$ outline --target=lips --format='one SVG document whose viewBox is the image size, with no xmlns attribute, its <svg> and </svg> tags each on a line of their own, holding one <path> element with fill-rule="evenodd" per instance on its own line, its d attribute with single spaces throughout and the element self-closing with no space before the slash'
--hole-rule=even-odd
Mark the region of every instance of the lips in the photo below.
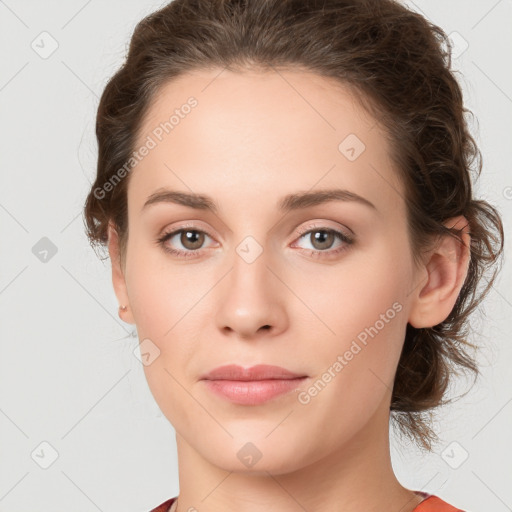
<svg viewBox="0 0 512 512">
<path fill-rule="evenodd" d="M 306 377 L 308 375 L 293 372 L 278 366 L 259 364 L 246 369 L 237 365 L 227 365 L 218 367 L 209 372 L 201 377 L 201 380 L 218 380 L 241 381 L 249 381 L 270 380 L 274 379 L 283 380 L 288 380 Z"/>
<path fill-rule="evenodd" d="M 220 397 L 238 405 L 259 405 L 295 390 L 308 380 L 308 375 L 292 372 L 284 368 L 277 366 L 260 364 L 246 369 L 237 365 L 227 365 L 219 367 L 202 376 L 201 380 L 205 385 L 207 390 Z"/>
</svg>

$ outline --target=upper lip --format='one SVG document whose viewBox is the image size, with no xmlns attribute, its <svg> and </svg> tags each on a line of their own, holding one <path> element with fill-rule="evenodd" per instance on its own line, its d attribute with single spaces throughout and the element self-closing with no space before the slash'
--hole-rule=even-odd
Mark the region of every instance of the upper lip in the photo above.
<svg viewBox="0 0 512 512">
<path fill-rule="evenodd" d="M 303 377 L 306 377 L 306 375 L 294 373 L 284 368 L 278 366 L 259 364 L 245 369 L 241 366 L 235 365 L 226 365 L 218 367 L 209 372 L 201 377 L 201 380 L 227 380 L 250 381 L 273 379 L 286 379 L 286 380 Z"/>
</svg>

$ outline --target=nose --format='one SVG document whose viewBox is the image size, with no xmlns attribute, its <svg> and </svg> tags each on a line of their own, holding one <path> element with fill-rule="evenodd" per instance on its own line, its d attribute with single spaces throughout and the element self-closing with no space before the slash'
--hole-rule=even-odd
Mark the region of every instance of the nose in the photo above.
<svg viewBox="0 0 512 512">
<path fill-rule="evenodd" d="M 276 276 L 276 269 L 270 269 L 268 260 L 264 251 L 256 260 L 249 263 L 236 253 L 232 269 L 218 288 L 216 299 L 218 306 L 216 317 L 217 326 L 224 334 L 245 339 L 253 339 L 261 337 L 275 336 L 287 328 L 288 319 L 284 302 L 286 288 Z"/>
</svg>

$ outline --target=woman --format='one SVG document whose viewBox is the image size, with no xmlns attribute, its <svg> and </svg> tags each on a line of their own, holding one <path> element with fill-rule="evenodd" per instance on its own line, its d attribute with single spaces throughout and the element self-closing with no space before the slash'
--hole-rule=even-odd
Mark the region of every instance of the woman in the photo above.
<svg viewBox="0 0 512 512">
<path fill-rule="evenodd" d="M 476 362 L 467 354 L 466 319 L 491 286 L 502 249 L 503 231 L 499 213 L 490 205 L 473 197 L 470 171 L 479 153 L 466 125 L 461 91 L 450 69 L 449 45 L 442 31 L 395 1 L 319 0 L 175 0 L 139 23 L 132 37 L 126 62 L 107 84 L 98 108 L 97 131 L 99 150 L 97 175 L 84 209 L 91 242 L 108 246 L 120 318 L 137 326 L 146 378 L 155 400 L 176 431 L 180 492 L 153 511 L 354 511 L 367 510 L 414 512 L 459 510 L 440 497 L 402 486 L 392 471 L 389 447 L 389 419 L 427 451 L 436 437 L 425 415 L 444 402 L 447 383 L 457 367 L 477 373 Z M 486 290 L 475 293 L 483 273 L 491 273 Z"/>
</svg>

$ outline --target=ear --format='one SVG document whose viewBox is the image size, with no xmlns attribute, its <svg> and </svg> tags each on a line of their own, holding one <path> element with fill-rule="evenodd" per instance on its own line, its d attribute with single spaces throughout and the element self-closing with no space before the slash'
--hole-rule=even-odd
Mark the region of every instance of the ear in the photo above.
<svg viewBox="0 0 512 512">
<path fill-rule="evenodd" d="M 421 328 L 432 327 L 444 321 L 452 311 L 466 277 L 470 260 L 470 240 L 468 220 L 461 215 L 450 219 L 443 224 L 447 227 L 462 230 L 460 234 L 463 244 L 453 236 L 447 235 L 442 235 L 436 247 L 429 252 L 425 262 L 419 272 L 420 280 L 411 294 L 413 294 L 408 322 L 415 328 Z"/>
<path fill-rule="evenodd" d="M 119 317 L 124 321 L 131 324 L 135 324 L 133 317 L 129 301 L 124 274 L 121 263 L 120 252 L 119 237 L 117 232 L 111 221 L 108 226 L 108 249 L 110 257 L 112 269 L 112 279 L 114 290 L 120 306 L 127 306 L 126 310 L 119 309 Z"/>
</svg>

